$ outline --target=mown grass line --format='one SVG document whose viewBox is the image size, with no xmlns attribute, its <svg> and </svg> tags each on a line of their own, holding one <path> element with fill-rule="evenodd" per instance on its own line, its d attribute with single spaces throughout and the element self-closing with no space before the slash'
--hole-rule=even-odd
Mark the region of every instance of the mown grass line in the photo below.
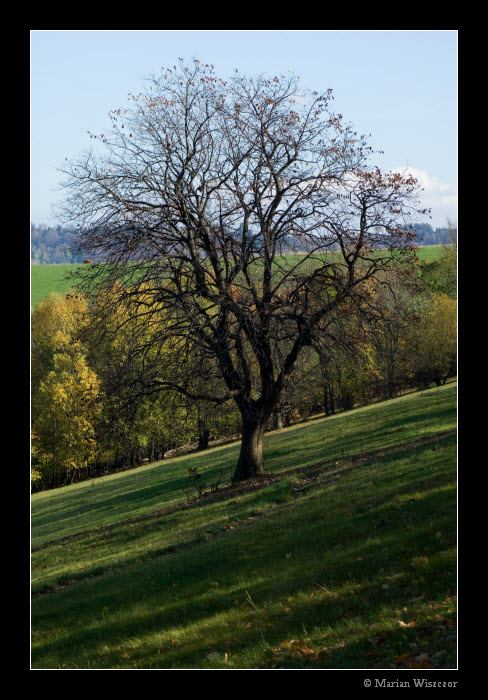
<svg viewBox="0 0 488 700">
<path fill-rule="evenodd" d="M 261 476 L 242 483 L 232 483 L 217 490 L 208 490 L 183 502 L 164 508 L 128 518 L 102 527 L 84 531 L 45 542 L 37 547 L 32 547 L 32 553 L 66 542 L 73 541 L 79 538 L 93 535 L 106 534 L 117 528 L 126 524 L 136 523 L 150 519 L 158 519 L 162 516 L 177 512 L 182 509 L 200 507 L 203 502 L 207 505 L 234 495 L 240 495 L 246 492 L 268 487 L 270 483 L 282 480 L 288 476 L 312 473 L 314 478 L 325 469 L 333 475 L 337 472 L 343 472 L 348 464 L 352 469 L 357 463 L 365 460 L 405 451 L 419 445 L 450 436 L 455 436 L 456 430 L 452 429 L 383 450 L 373 451 L 358 454 L 350 459 L 335 459 L 333 470 L 328 462 L 320 462 L 302 467 L 293 468 L 281 474 L 266 473 Z"/>
<path fill-rule="evenodd" d="M 236 531 L 231 537 L 215 539 L 198 547 L 106 575 L 33 602 L 34 642 L 33 667 L 128 668 L 228 668 L 257 667 L 368 667 L 375 664 L 399 666 L 398 659 L 415 647 L 418 654 L 428 651 L 430 662 L 447 668 L 455 662 L 455 646 L 450 638 L 455 607 L 455 582 L 452 571 L 453 555 L 446 543 L 454 537 L 438 508 L 446 502 L 447 491 L 433 488 L 428 496 L 408 505 L 408 516 L 382 527 L 385 516 L 392 515 L 392 507 L 371 508 L 367 498 L 359 502 L 363 509 L 346 527 L 347 508 L 332 502 L 325 515 L 322 501 L 324 494 L 317 491 L 249 527 Z M 295 656 L 286 644 L 301 639 L 311 656 Z M 444 540 L 440 545 L 434 534 L 441 527 Z M 426 508 L 431 514 L 426 525 Z"/>
</svg>

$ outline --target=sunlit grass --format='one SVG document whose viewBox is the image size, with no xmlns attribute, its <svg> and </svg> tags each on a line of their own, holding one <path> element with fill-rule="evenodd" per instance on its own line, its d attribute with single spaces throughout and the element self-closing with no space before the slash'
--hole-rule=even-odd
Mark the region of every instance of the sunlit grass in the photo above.
<svg viewBox="0 0 488 700">
<path fill-rule="evenodd" d="M 52 265 L 31 265 L 31 306 L 34 308 L 45 298 L 52 292 L 63 294 L 68 293 L 74 284 L 65 277 L 79 267 L 79 265 L 71 264 L 54 264 Z"/>
<path fill-rule="evenodd" d="M 51 265 L 35 265 L 31 266 L 31 304 L 35 308 L 39 302 L 52 292 L 63 294 L 71 290 L 72 282 L 66 279 L 67 274 L 72 273 L 81 266 L 78 264 L 55 264 Z M 419 248 L 418 257 L 420 261 L 428 260 L 433 261 L 437 260 L 444 250 L 444 246 L 441 245 L 437 246 L 425 246 Z M 302 256 L 296 255 L 283 256 L 286 261 L 287 266 L 294 263 L 299 260 Z"/>
<path fill-rule="evenodd" d="M 192 488 L 187 474 L 189 466 L 197 468 L 208 485 L 216 482 L 221 472 L 225 473 L 225 483 L 229 483 L 237 462 L 239 442 L 200 453 L 170 459 L 133 470 L 33 495 L 32 500 L 32 545 L 36 546 L 53 539 L 111 524 L 120 520 L 169 507 L 186 500 L 184 489 Z M 413 405 L 411 395 L 312 422 L 294 426 L 265 436 L 264 452 L 265 468 L 268 472 L 279 473 L 297 467 L 374 450 L 387 448 L 452 428 L 456 417 L 455 384 L 440 389 L 417 393 Z"/>
</svg>

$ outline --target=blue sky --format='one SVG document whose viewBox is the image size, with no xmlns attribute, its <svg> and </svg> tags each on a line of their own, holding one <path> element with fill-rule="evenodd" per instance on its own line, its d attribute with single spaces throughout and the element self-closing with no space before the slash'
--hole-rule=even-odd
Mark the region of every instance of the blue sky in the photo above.
<svg viewBox="0 0 488 700">
<path fill-rule="evenodd" d="M 51 31 L 31 30 L 31 221 L 54 225 L 50 206 L 61 196 L 55 189 L 62 179 L 57 169 L 66 158 L 75 157 L 91 144 L 87 131 L 101 132 L 108 126 L 108 111 L 125 105 L 128 93 L 142 91 L 144 77 L 176 64 L 179 57 L 190 60 L 194 57 L 205 63 L 213 64 L 217 73 L 225 79 L 236 68 L 244 74 L 299 74 L 304 87 L 321 92 L 331 88 L 334 95 L 333 109 L 354 125 L 358 133 L 371 134 L 370 145 L 385 152 L 374 162 L 384 169 L 410 169 L 424 187 L 423 204 L 432 208 L 432 226 L 445 226 L 447 217 L 457 222 L 457 91 L 458 81 L 457 30 L 218 30 L 169 31 L 161 30 L 63 30 Z"/>
</svg>

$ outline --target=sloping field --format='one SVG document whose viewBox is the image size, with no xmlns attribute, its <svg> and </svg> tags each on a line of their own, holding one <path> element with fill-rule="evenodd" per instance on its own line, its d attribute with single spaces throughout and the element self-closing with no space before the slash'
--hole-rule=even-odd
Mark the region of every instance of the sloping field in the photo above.
<svg viewBox="0 0 488 700">
<path fill-rule="evenodd" d="M 267 478 L 239 486 L 229 485 L 239 450 L 237 443 L 32 496 L 32 667 L 41 668 L 452 668 L 456 666 L 456 384 L 441 387 L 268 434 L 264 443 Z M 208 488 L 198 501 L 188 470 L 197 468 Z M 218 490 L 211 490 L 223 472 Z"/>
</svg>

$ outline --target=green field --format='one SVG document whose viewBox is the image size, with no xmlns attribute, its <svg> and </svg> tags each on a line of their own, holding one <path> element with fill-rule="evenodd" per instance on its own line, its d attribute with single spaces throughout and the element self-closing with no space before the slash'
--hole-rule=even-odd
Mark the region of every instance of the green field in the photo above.
<svg viewBox="0 0 488 700">
<path fill-rule="evenodd" d="M 266 434 L 264 452 L 268 478 L 232 487 L 230 481 L 239 452 L 236 443 L 32 496 L 32 668 L 179 668 L 287 668 L 456 668 L 456 382 L 437 388 Z M 198 469 L 209 488 L 199 501 L 188 474 L 189 467 Z M 210 492 L 222 471 L 224 476 L 218 491 Z"/>
<path fill-rule="evenodd" d="M 63 264 L 57 264 L 55 265 L 31 265 L 31 305 L 34 309 L 41 300 L 45 298 L 50 292 L 56 292 L 61 294 L 66 293 L 71 290 L 71 284 L 65 279 L 66 275 L 79 267 L 79 265 Z"/>
<path fill-rule="evenodd" d="M 60 264 L 58 265 L 31 265 L 31 305 L 34 309 L 40 301 L 53 291 L 63 294 L 70 291 L 71 283 L 66 280 L 66 275 L 77 269 L 79 265 Z M 427 246 L 419 249 L 418 257 L 422 261 L 427 259 L 433 261 L 437 259 L 442 254 L 443 246 Z"/>
<path fill-rule="evenodd" d="M 419 248 L 418 257 L 421 262 L 423 262 L 426 260 L 433 262 L 439 259 L 445 248 L 449 249 L 452 248 L 452 245 L 446 245 L 448 246 L 440 245 L 433 246 L 424 246 Z"/>
</svg>

